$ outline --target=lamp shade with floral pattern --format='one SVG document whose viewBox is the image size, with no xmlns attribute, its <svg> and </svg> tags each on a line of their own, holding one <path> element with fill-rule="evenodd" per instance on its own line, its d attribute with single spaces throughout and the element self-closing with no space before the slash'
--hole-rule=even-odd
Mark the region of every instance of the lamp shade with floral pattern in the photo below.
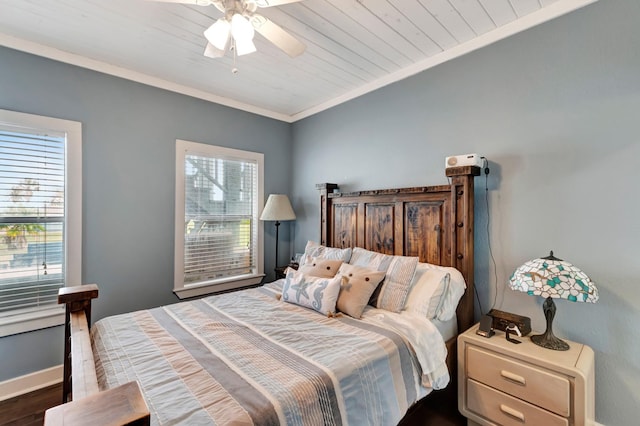
<svg viewBox="0 0 640 426">
<path fill-rule="evenodd" d="M 547 323 L 547 329 L 544 334 L 531 336 L 531 340 L 538 345 L 551 349 L 560 350 L 569 350 L 569 345 L 552 334 L 552 323 L 556 308 L 553 299 L 559 298 L 575 302 L 585 302 L 594 303 L 599 299 L 598 290 L 594 284 L 585 273 L 570 263 L 553 256 L 553 251 L 549 256 L 528 261 L 514 271 L 509 281 L 509 285 L 512 290 L 524 292 L 530 295 L 540 296 L 546 299 L 543 305 L 543 309 Z"/>
</svg>

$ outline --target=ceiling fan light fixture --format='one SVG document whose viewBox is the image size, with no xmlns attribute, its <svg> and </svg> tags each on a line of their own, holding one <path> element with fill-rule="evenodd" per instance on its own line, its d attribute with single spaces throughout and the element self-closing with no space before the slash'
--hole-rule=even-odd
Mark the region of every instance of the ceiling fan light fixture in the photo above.
<svg viewBox="0 0 640 426">
<path fill-rule="evenodd" d="M 223 57 L 225 52 L 229 49 L 235 57 L 258 51 L 253 41 L 256 31 L 277 47 L 293 58 L 303 53 L 307 47 L 301 41 L 281 27 L 262 15 L 255 12 L 260 6 L 265 8 L 304 1 L 302 0 L 150 0 L 155 1 L 204 5 L 208 4 L 214 6 L 225 15 L 204 31 L 204 35 L 209 44 L 205 49 L 204 55 L 213 58 Z"/>
<path fill-rule="evenodd" d="M 241 15 L 236 13 L 233 16 L 231 20 L 231 33 L 233 37 L 236 42 L 241 41 L 250 41 L 253 39 L 255 32 L 253 27 L 247 19 Z"/>
<path fill-rule="evenodd" d="M 234 40 L 236 52 L 237 55 L 240 56 L 255 52 L 256 48 L 252 40 L 255 34 L 255 31 L 251 23 L 243 16 L 239 14 L 234 14 L 231 20 L 231 34 Z"/>
<path fill-rule="evenodd" d="M 231 25 L 226 19 L 220 18 L 212 25 L 208 29 L 204 31 L 204 35 L 210 44 L 218 50 L 225 51 L 229 40 Z"/>
<path fill-rule="evenodd" d="M 219 58 L 224 56 L 225 54 L 225 50 L 220 50 L 210 43 L 207 43 L 207 45 L 205 49 L 204 54 L 205 57 L 214 58 Z"/>
<path fill-rule="evenodd" d="M 236 53 L 239 57 L 240 56 L 255 52 L 257 50 L 252 40 L 248 39 L 246 40 L 235 40 L 235 43 Z"/>
</svg>

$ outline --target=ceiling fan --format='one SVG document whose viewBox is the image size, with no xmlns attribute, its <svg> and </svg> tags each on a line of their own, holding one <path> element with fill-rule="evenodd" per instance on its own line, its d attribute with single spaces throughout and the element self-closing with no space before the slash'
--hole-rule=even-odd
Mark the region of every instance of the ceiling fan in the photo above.
<svg viewBox="0 0 640 426">
<path fill-rule="evenodd" d="M 225 14 L 203 33 L 208 42 L 204 54 L 205 56 L 215 58 L 222 57 L 228 48 L 234 51 L 234 54 L 239 56 L 255 52 L 256 48 L 253 42 L 254 32 L 256 31 L 291 57 L 295 57 L 303 53 L 306 48 L 304 44 L 272 21 L 256 12 L 257 8 L 263 8 L 298 2 L 303 0 L 150 0 L 158 2 L 190 4 L 201 6 L 208 6 L 212 5 Z"/>
</svg>

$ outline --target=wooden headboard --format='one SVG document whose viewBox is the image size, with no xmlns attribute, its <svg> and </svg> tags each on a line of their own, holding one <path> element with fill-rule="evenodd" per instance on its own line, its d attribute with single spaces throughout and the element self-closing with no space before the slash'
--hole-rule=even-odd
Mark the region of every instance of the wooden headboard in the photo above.
<svg viewBox="0 0 640 426">
<path fill-rule="evenodd" d="M 351 247 L 361 247 L 369 250 L 387 254 L 419 257 L 420 261 L 445 266 L 452 266 L 460 270 L 467 284 L 467 289 L 457 309 L 458 332 L 466 331 L 474 322 L 474 177 L 480 175 L 480 167 L 467 166 L 446 169 L 446 175 L 451 178 L 451 184 L 434 186 L 342 193 L 337 191 L 339 185 L 327 183 L 316 185 L 321 194 L 321 243 L 326 246 L 342 248 Z"/>
</svg>

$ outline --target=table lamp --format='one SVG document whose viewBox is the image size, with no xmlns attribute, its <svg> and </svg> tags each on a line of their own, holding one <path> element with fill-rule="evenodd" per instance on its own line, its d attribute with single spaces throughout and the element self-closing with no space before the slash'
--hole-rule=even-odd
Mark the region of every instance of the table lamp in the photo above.
<svg viewBox="0 0 640 426">
<path fill-rule="evenodd" d="M 265 221 L 275 221 L 276 231 L 275 265 L 277 268 L 278 258 L 278 242 L 280 221 L 296 220 L 296 217 L 287 195 L 283 194 L 270 194 L 266 204 L 260 217 L 260 220 Z"/>
<path fill-rule="evenodd" d="M 599 298 L 597 288 L 584 272 L 567 262 L 553 256 L 553 250 L 549 256 L 532 260 L 527 262 L 515 270 L 510 279 L 509 283 L 510 289 L 521 291 L 531 295 L 544 297 L 543 310 L 546 320 L 546 330 L 543 334 L 530 336 L 534 344 L 550 349 L 564 351 L 570 349 L 568 344 L 554 335 L 552 329 L 552 324 L 556 310 L 553 298 L 560 298 L 575 302 L 586 302 L 595 303 Z"/>
</svg>

